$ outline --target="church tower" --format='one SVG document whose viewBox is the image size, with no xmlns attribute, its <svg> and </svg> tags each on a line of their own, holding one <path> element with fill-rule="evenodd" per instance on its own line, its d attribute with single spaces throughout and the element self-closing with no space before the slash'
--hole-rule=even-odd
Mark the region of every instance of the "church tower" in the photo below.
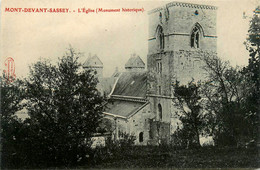
<svg viewBox="0 0 260 170">
<path fill-rule="evenodd" d="M 96 76 L 100 79 L 104 78 L 103 77 L 103 63 L 101 61 L 97 56 L 98 55 L 91 56 L 90 54 L 89 56 L 83 65 L 83 68 L 86 69 L 91 69 L 96 71 L 97 72 Z"/>
<path fill-rule="evenodd" d="M 147 59 L 148 77 L 148 92 L 147 96 L 151 106 L 151 111 L 154 115 L 154 119 L 151 121 L 161 123 L 160 127 L 150 129 L 152 136 L 156 136 L 158 140 L 166 140 L 170 139 L 170 125 L 176 111 L 172 101 L 173 101 L 172 85 L 177 79 L 181 84 L 185 84 L 194 79 L 195 81 L 204 79 L 205 74 L 202 68 L 203 64 L 202 60 L 200 58 L 205 55 L 216 55 L 217 47 L 216 22 L 216 14 L 217 8 L 213 6 L 192 4 L 188 3 L 173 2 L 161 7 L 154 9 L 149 12 L 149 28 L 148 51 Z"/>
</svg>

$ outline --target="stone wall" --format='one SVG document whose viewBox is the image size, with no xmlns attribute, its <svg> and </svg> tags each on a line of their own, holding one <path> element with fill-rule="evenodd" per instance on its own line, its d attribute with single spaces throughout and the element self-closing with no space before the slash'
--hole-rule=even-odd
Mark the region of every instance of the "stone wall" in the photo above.
<svg viewBox="0 0 260 170">
<path fill-rule="evenodd" d="M 169 144 L 170 140 L 170 123 L 167 123 L 159 121 L 150 120 L 150 140 L 149 138 L 148 144 L 152 145 L 165 144 Z"/>
<path fill-rule="evenodd" d="M 128 132 L 133 135 L 137 137 L 136 138 L 135 144 L 138 145 L 147 145 L 147 143 L 149 139 L 149 132 L 150 128 L 149 124 L 149 120 L 151 116 L 151 113 L 149 104 L 147 105 L 137 113 L 135 115 L 128 119 Z M 143 135 L 143 142 L 140 142 L 139 135 L 142 131 Z"/>
<path fill-rule="evenodd" d="M 147 60 L 148 64 L 148 82 L 147 91 L 148 95 L 151 95 L 172 96 L 172 84 L 176 82 L 177 79 L 182 84 L 186 84 L 193 79 L 196 81 L 201 80 L 206 80 L 207 74 L 204 68 L 205 64 L 201 58 L 205 56 L 213 56 L 217 55 L 216 52 L 211 51 L 193 50 L 180 50 L 178 51 L 173 51 L 156 54 L 152 54 L 148 55 Z M 159 62 L 161 63 L 162 71 L 160 72 L 157 71 L 157 63 Z"/>
<path fill-rule="evenodd" d="M 172 76 L 176 80 L 180 81 L 181 84 L 186 84 L 192 80 L 193 78 L 195 82 L 201 80 L 203 80 L 202 81 L 206 79 L 208 75 L 205 69 L 205 62 L 203 61 L 203 57 L 206 56 L 215 56 L 216 52 L 209 51 L 195 50 L 180 50 L 174 52 L 173 63 L 174 70 L 171 70 Z"/>
<path fill-rule="evenodd" d="M 149 132 L 150 128 L 149 124 L 149 120 L 151 117 L 151 113 L 149 104 L 145 106 L 145 107 L 138 111 L 138 113 L 127 119 L 125 119 L 108 115 L 105 116 L 105 118 L 110 120 L 112 124 L 112 129 L 111 129 L 113 137 L 113 139 L 118 139 L 121 137 L 120 134 L 125 133 L 130 134 L 136 137 L 135 144 L 138 145 L 147 145 L 147 143 L 149 139 Z M 140 142 L 139 137 L 139 135 L 142 131 L 143 133 L 143 140 L 144 141 Z"/>
</svg>

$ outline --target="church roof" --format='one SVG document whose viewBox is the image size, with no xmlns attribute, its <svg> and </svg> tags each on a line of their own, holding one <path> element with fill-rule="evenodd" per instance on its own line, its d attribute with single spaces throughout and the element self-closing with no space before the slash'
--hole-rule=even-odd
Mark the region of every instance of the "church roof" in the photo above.
<svg viewBox="0 0 260 170">
<path fill-rule="evenodd" d="M 145 64 L 141 58 L 139 57 L 141 56 L 136 56 L 134 53 L 130 58 L 125 65 L 125 68 L 133 67 L 138 68 L 145 68 Z"/>
<path fill-rule="evenodd" d="M 120 96 L 139 97 L 144 98 L 146 97 L 147 85 L 147 76 L 146 72 L 123 72 L 119 77 L 117 82 L 113 90 L 112 95 Z"/>
<path fill-rule="evenodd" d="M 107 115 L 109 115 L 115 117 L 128 118 L 135 114 L 145 106 L 149 103 L 147 102 L 138 102 L 134 101 L 118 100 L 114 100 L 112 99 L 107 103 L 106 108 L 104 113 Z"/>
<path fill-rule="evenodd" d="M 93 55 L 95 56 L 89 56 L 85 62 L 84 61 L 83 67 L 101 67 L 102 68 L 103 67 L 103 63 L 101 61 L 97 56 L 98 55 Z"/>
<path fill-rule="evenodd" d="M 116 79 L 113 77 L 103 77 L 103 78 L 99 80 L 102 85 L 102 89 L 105 95 L 111 94 L 110 93 L 111 91 Z"/>
</svg>

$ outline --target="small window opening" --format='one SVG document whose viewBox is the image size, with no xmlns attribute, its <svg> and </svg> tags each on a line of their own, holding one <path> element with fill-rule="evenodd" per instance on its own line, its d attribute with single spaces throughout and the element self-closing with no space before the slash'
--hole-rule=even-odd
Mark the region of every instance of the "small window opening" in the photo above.
<svg viewBox="0 0 260 170">
<path fill-rule="evenodd" d="M 160 51 L 161 50 L 165 49 L 164 48 L 164 42 L 165 44 L 164 39 L 164 35 L 162 26 L 158 26 L 157 31 L 157 40 Z"/>
<path fill-rule="evenodd" d="M 194 48 L 199 48 L 200 46 L 200 31 L 198 27 L 196 26 L 193 30 L 191 36 L 191 47 Z"/>
<path fill-rule="evenodd" d="M 162 119 L 162 108 L 161 104 L 158 104 L 158 109 L 160 122 Z"/>
<path fill-rule="evenodd" d="M 140 132 L 139 135 L 139 141 L 140 143 L 143 142 L 143 132 Z"/>
</svg>

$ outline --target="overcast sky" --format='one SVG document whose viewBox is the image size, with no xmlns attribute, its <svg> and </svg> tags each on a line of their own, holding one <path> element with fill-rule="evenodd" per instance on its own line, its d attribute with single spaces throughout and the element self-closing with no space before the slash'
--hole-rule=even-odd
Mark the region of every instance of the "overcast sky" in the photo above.
<svg viewBox="0 0 260 170">
<path fill-rule="evenodd" d="M 83 63 L 90 53 L 95 54 L 101 59 L 104 65 L 104 76 L 110 76 L 117 66 L 121 71 L 132 53 L 138 54 L 146 63 L 146 59 L 148 48 L 148 16 L 147 11 L 166 4 L 170 1 L 104 1 L 58 0 L 47 0 L 43 1 L 37 0 L 2 0 L 1 5 L 1 47 L 0 52 L 2 70 L 4 61 L 7 57 L 11 57 L 15 60 L 16 74 L 19 77 L 28 75 L 28 66 L 42 58 L 48 58 L 55 62 L 60 57 L 64 54 L 69 45 L 86 55 L 79 60 Z M 239 1 L 235 0 L 221 1 L 210 0 L 204 1 L 189 1 L 185 0 L 181 2 L 188 2 L 202 4 L 206 4 L 218 6 L 217 35 L 218 33 L 218 52 L 219 56 L 228 60 L 234 65 L 243 65 L 247 64 L 248 58 L 248 54 L 243 43 L 245 41 L 248 28 L 249 19 L 243 19 L 243 12 L 251 17 L 256 6 L 260 4 L 260 0 L 255 0 Z M 87 14 L 77 13 L 8 13 L 4 12 L 5 7 L 14 8 L 68 8 L 77 10 L 79 8 L 144 8 L 145 12 L 141 13 L 91 13 Z"/>
</svg>

